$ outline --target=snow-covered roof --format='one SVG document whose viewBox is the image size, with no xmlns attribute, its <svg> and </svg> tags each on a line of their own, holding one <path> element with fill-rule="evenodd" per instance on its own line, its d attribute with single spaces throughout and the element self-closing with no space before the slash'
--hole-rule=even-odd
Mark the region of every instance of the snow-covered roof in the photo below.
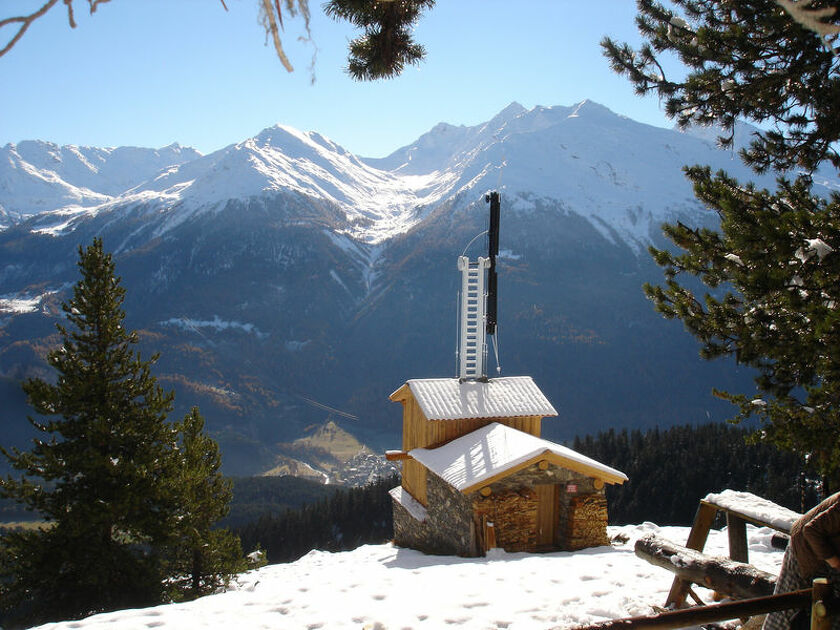
<svg viewBox="0 0 840 630">
<path fill-rule="evenodd" d="M 709 494 L 702 500 L 722 509 L 738 513 L 748 520 L 761 525 L 765 525 L 778 530 L 789 533 L 792 525 L 803 515 L 751 493 L 728 489 L 716 494 Z"/>
<path fill-rule="evenodd" d="M 427 517 L 427 509 L 399 485 L 389 491 L 390 496 L 398 503 L 404 507 L 412 517 L 421 522 L 425 521 Z"/>
<path fill-rule="evenodd" d="M 537 386 L 530 376 L 492 378 L 485 382 L 475 381 L 461 382 L 455 378 L 415 379 L 407 381 L 407 385 L 428 420 L 449 420 L 471 418 L 491 418 L 537 416 L 556 416 L 557 412 Z M 391 395 L 391 400 L 397 400 L 400 390 Z"/>
<path fill-rule="evenodd" d="M 494 422 L 434 449 L 417 448 L 408 452 L 412 457 L 459 491 L 469 492 L 508 472 L 512 473 L 540 459 L 546 459 L 556 464 L 602 480 L 608 483 L 622 483 L 628 479 L 625 474 L 568 448 L 498 423 Z"/>
</svg>

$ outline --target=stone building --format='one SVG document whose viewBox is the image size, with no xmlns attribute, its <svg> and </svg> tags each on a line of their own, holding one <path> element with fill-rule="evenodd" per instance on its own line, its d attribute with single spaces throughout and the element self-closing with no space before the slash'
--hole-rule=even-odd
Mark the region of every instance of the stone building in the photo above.
<svg viewBox="0 0 840 630">
<path fill-rule="evenodd" d="M 402 485 L 393 489 L 395 544 L 431 553 L 479 556 L 495 546 L 511 552 L 569 550 L 608 544 L 605 484 L 621 484 L 628 478 L 617 470 L 540 437 L 542 418 L 558 414 L 530 377 L 507 377 L 482 380 L 428 379 L 410 380 L 389 397 L 403 404 L 403 450 L 388 452 L 389 459 L 402 461 Z"/>
<path fill-rule="evenodd" d="M 487 337 L 495 335 L 497 311 L 496 257 L 499 251 L 500 195 L 494 191 L 485 196 L 490 208 L 488 256 L 472 261 L 462 254 L 456 263 L 461 276 L 458 336 L 458 378 L 420 379 L 409 380 L 389 397 L 403 404 L 402 450 L 387 452 L 388 460 L 402 460 L 402 483 L 392 490 L 395 544 L 431 553 L 479 556 L 495 546 L 512 551 L 570 550 L 607 544 L 607 508 L 604 490 L 606 484 L 620 484 L 628 479 L 623 473 L 540 437 L 542 418 L 558 414 L 530 377 L 486 377 Z"/>
</svg>

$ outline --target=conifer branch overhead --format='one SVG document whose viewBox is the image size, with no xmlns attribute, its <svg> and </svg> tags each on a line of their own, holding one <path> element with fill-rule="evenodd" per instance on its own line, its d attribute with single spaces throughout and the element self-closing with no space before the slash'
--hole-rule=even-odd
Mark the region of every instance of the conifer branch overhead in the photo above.
<svg viewBox="0 0 840 630">
<path fill-rule="evenodd" d="M 424 11 L 433 7 L 436 0 L 330 0 L 324 7 L 327 14 L 335 19 L 347 21 L 364 31 L 362 35 L 350 42 L 347 72 L 356 80 L 373 80 L 392 77 L 400 74 L 408 64 L 418 65 L 425 55 L 425 48 L 414 41 L 411 30 Z"/>
<path fill-rule="evenodd" d="M 678 249 L 650 249 L 655 262 L 663 268 L 664 284 L 644 286 L 645 293 L 663 317 L 680 320 L 699 343 L 703 358 L 728 357 L 755 370 L 755 393 L 715 392 L 738 408 L 734 421 L 758 418 L 761 424 L 759 438 L 807 459 L 824 478 L 823 492 L 840 489 L 840 423 L 836 411 L 840 405 L 840 281 L 840 195 L 815 195 L 811 173 L 827 166 L 840 175 L 840 55 L 822 44 L 837 34 L 838 0 L 671 0 L 666 3 L 638 0 L 637 24 L 645 41 L 638 51 L 605 38 L 602 47 L 613 69 L 629 78 L 639 94 L 656 93 L 664 100 L 666 111 L 681 127 L 718 124 L 723 130 L 719 140 L 725 147 L 733 145 L 736 121 L 743 118 L 764 124 L 740 155 L 757 173 L 772 169 L 784 174 L 774 191 L 761 190 L 699 165 L 686 168 L 697 199 L 720 219 L 718 230 L 693 228 L 680 223 L 663 226 L 663 231 Z M 681 62 L 684 76 L 666 78 L 658 58 L 673 55 Z"/>
<path fill-rule="evenodd" d="M 629 78 L 638 94 L 657 94 L 664 102 L 666 113 L 682 127 L 697 125 L 718 125 L 722 131 L 719 141 L 725 149 L 732 146 L 737 119 L 759 122 L 762 127 L 742 156 L 756 170 L 802 168 L 810 172 L 826 161 L 839 168 L 840 112 L 840 57 L 823 47 L 817 33 L 796 21 L 776 0 L 754 0 L 750 2 L 723 2 L 719 0 L 672 0 L 664 4 L 651 0 L 638 0 L 637 26 L 644 40 L 638 50 L 605 37 L 601 45 L 613 69 Z M 686 70 L 683 77 L 665 77 L 659 57 L 675 57 Z M 819 10 L 821 17 L 840 5 L 836 0 L 814 0 L 809 10 Z M 830 24 L 822 17 L 820 29 L 832 31 L 838 27 L 836 16 Z M 800 2 L 792 4 L 799 15 L 807 10 Z"/>
<path fill-rule="evenodd" d="M 323 6 L 326 13 L 336 19 L 345 20 L 364 30 L 363 34 L 349 43 L 348 73 L 357 80 L 374 80 L 399 75 L 408 64 L 418 64 L 425 55 L 424 47 L 414 41 L 411 30 L 423 11 L 434 6 L 434 0 L 332 0 Z M 260 21 L 265 31 L 266 41 L 270 40 L 276 55 L 286 70 L 291 73 L 294 69 L 283 46 L 281 33 L 284 29 L 284 16 L 302 18 L 305 34 L 300 40 L 311 42 L 309 0 L 256 0 Z M 46 0 L 39 9 L 29 14 L 0 19 L 0 35 L 4 27 L 17 28 L 0 52 L 0 58 L 13 48 L 32 24 L 58 4 L 60 0 Z M 72 28 L 76 27 L 73 9 L 75 0 L 61 0 L 68 10 L 68 22 Z M 86 0 L 91 14 L 102 4 L 111 0 Z M 223 10 L 228 11 L 226 0 L 219 0 Z M 313 53 L 312 66 L 315 58 Z"/>
<path fill-rule="evenodd" d="M 775 0 L 781 6 L 800 24 L 824 37 L 840 34 L 840 25 L 827 22 L 824 20 L 833 16 L 837 13 L 837 7 L 809 8 L 813 0 Z"/>
</svg>

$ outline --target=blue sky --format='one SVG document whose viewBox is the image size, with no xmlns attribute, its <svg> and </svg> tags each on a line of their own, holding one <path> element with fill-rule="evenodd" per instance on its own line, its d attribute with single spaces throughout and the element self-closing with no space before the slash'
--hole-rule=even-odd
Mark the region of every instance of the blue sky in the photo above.
<svg viewBox="0 0 840 630">
<path fill-rule="evenodd" d="M 296 70 L 289 75 L 278 61 L 257 19 L 257 0 L 226 0 L 227 13 L 218 0 L 110 0 L 89 17 L 84 0 L 75 0 L 78 28 L 71 29 L 61 5 L 33 25 L 12 51 L 0 59 L 0 145 L 30 139 L 93 146 L 129 145 L 158 147 L 177 142 L 208 153 L 247 138 L 276 122 L 322 133 L 356 154 L 377 158 L 411 142 L 438 122 L 471 125 L 487 120 L 514 100 L 525 106 L 571 105 L 587 97 L 633 119 L 659 126 L 671 126 L 655 98 L 637 98 L 627 80 L 611 73 L 598 45 L 603 34 L 636 44 L 635 3 L 628 0 L 527 0 L 442 0 L 417 23 L 416 38 L 427 47 L 427 60 L 396 79 L 373 83 L 356 83 L 345 74 L 347 41 L 356 34 L 351 26 L 333 22 L 322 13 L 320 0 L 311 0 L 313 45 L 296 41 L 302 33 L 302 20 L 287 19 L 284 43 Z M 43 0 L 15 0 L 16 7 L 40 6 Z M 314 85 L 309 66 L 315 52 Z M 12 15 L 5 1 L 0 17 Z M 11 33 L 0 31 L 4 44 Z"/>
</svg>

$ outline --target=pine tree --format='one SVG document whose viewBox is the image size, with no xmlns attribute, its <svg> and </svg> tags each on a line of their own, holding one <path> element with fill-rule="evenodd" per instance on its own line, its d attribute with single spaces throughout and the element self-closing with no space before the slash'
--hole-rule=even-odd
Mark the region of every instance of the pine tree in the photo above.
<svg viewBox="0 0 840 630">
<path fill-rule="evenodd" d="M 640 94 L 657 93 L 665 102 L 666 112 L 682 126 L 716 124 L 723 130 L 718 142 L 731 147 L 737 121 L 743 118 L 763 124 L 741 156 L 755 171 L 801 169 L 796 181 L 780 178 L 776 192 L 763 191 L 698 166 L 685 169 L 699 199 L 720 217 L 720 231 L 691 228 L 681 224 L 664 226 L 665 234 L 683 251 L 679 253 L 651 248 L 654 259 L 665 270 L 665 286 L 645 286 L 647 295 L 667 318 L 679 318 L 702 345 L 701 354 L 707 358 L 728 356 L 757 370 L 755 393 L 717 393 L 739 406 L 735 421 L 758 416 L 763 428 L 755 436 L 811 459 L 827 481 L 823 490 L 840 487 L 840 450 L 836 438 L 840 424 L 835 413 L 840 401 L 840 294 L 840 195 L 827 200 L 813 196 L 811 174 L 819 165 L 831 165 L 840 172 L 840 53 L 837 49 L 838 0 L 817 0 L 809 4 L 804 20 L 801 5 L 791 13 L 775 0 L 674 0 L 666 5 L 649 0 L 639 0 L 637 23 L 646 43 L 637 51 L 606 38 L 601 44 L 614 70 L 627 76 Z M 673 55 L 682 62 L 685 77 L 667 77 L 663 58 Z M 697 291 L 691 277 L 698 277 L 706 287 Z"/>
<path fill-rule="evenodd" d="M 434 6 L 436 0 L 404 0 L 384 2 L 371 2 L 367 0 L 331 0 L 324 5 L 325 12 L 334 19 L 346 21 L 364 30 L 364 34 L 349 43 L 348 74 L 356 80 L 373 80 L 400 75 L 406 64 L 418 64 L 425 56 L 425 48 L 413 40 L 412 28 L 423 11 Z"/>
<path fill-rule="evenodd" d="M 220 474 L 221 458 L 217 443 L 204 433 L 204 420 L 197 408 L 193 408 L 178 427 L 180 437 L 179 452 L 179 474 L 175 480 L 176 492 L 179 497 L 179 513 L 170 555 L 173 595 L 175 599 L 192 599 L 214 592 L 227 585 L 232 575 L 247 569 L 239 538 L 225 529 L 211 529 L 212 525 L 227 515 L 232 495 L 231 482 Z"/>
<path fill-rule="evenodd" d="M 812 171 L 825 160 L 840 170 L 840 156 L 836 142 L 840 134 L 840 48 L 836 33 L 840 33 L 840 2 L 836 0 L 816 0 L 798 13 L 810 16 L 827 9 L 834 23 L 822 18 L 827 34 L 822 36 L 809 25 L 800 23 L 775 0 L 673 0 L 665 4 L 649 0 L 638 0 L 637 26 L 645 41 L 638 51 L 605 37 L 601 45 L 613 70 L 628 77 L 639 95 L 657 94 L 665 103 L 665 112 L 683 128 L 693 125 L 718 125 L 724 130 L 719 140 L 725 148 L 731 148 L 738 119 L 743 119 L 766 123 L 741 156 L 759 172 L 770 168 L 783 171 L 796 166 Z M 670 61 L 674 56 L 682 63 L 677 69 Z"/>
<path fill-rule="evenodd" d="M 5 535 L 1 542 L 0 607 L 7 615 L 3 623 L 26 623 L 79 617 L 106 610 L 157 603 L 164 597 L 165 559 L 161 554 L 176 524 L 178 494 L 171 481 L 177 472 L 177 429 L 166 420 L 174 395 L 163 390 L 149 371 L 157 356 L 144 361 L 136 350 L 137 334 L 124 329 L 122 305 L 125 293 L 99 238 L 86 249 L 79 248 L 80 279 L 63 309 L 68 325 L 58 324 L 62 345 L 48 355 L 48 361 L 58 375 L 54 384 L 37 378 L 26 381 L 23 387 L 37 416 L 29 419 L 39 435 L 30 451 L 1 450 L 20 476 L 0 479 L 0 496 L 12 498 L 41 515 L 48 525 L 40 531 Z"/>
</svg>

